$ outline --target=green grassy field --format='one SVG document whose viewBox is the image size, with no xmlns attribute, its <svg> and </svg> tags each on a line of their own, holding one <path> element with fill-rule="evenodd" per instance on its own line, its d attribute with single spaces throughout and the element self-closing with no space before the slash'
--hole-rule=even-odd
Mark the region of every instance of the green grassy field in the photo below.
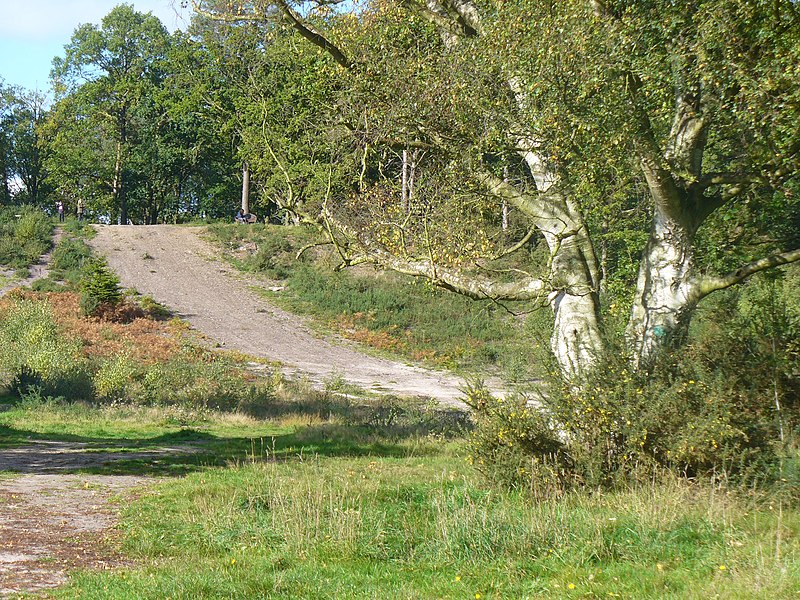
<svg viewBox="0 0 800 600">
<path fill-rule="evenodd" d="M 792 598 L 800 582 L 800 514 L 763 495 L 727 492 L 711 485 L 669 479 L 613 492 L 587 491 L 544 500 L 519 492 L 503 492 L 486 487 L 467 464 L 462 421 L 442 414 L 438 421 L 408 409 L 388 423 L 379 405 L 350 419 L 345 410 L 326 420 L 299 409 L 265 421 L 243 415 L 166 408 L 98 407 L 29 401 L 0 414 L 0 432 L 8 445 L 32 438 L 89 441 L 95 449 L 193 445 L 199 452 L 174 456 L 163 464 L 126 460 L 99 472 L 159 476 L 149 489 L 124 502 L 118 546 L 130 565 L 114 571 L 76 573 L 67 586 L 52 593 L 58 598 L 611 598 Z"/>
<path fill-rule="evenodd" d="M 148 486 L 118 500 L 122 519 L 110 543 L 126 565 L 111 571 L 74 572 L 66 586 L 48 592 L 48 597 L 84 599 L 415 598 L 493 599 L 502 598 L 796 598 L 800 589 L 800 511 L 778 489 L 730 487 L 707 479 L 689 481 L 668 475 L 606 489 L 584 489 L 542 497 L 533 490 L 504 490 L 488 484 L 471 464 L 471 422 L 466 415 L 392 398 L 355 401 L 333 381 L 322 391 L 273 375 L 260 379 L 246 368 L 247 357 L 209 353 L 182 336 L 183 327 L 168 321 L 150 334 L 125 325 L 77 320 L 74 297 L 50 295 L 56 327 L 60 340 L 80 333 L 79 347 L 98 353 L 82 366 L 96 393 L 113 374 L 121 356 L 136 367 L 113 397 L 52 399 L 33 389 L 19 398 L 0 398 L 0 448 L 21 446 L 36 440 L 80 441 L 92 452 L 129 452 L 129 459 L 75 469 L 86 474 L 137 475 L 152 479 Z M 530 365 L 536 320 L 525 325 L 502 310 L 448 296 L 446 301 L 426 286 L 382 275 L 379 289 L 373 275 L 332 274 L 304 262 L 285 270 L 278 264 L 308 239 L 286 240 L 295 230 L 266 228 L 271 240 L 256 243 L 285 249 L 260 256 L 287 287 L 280 301 L 317 316 L 328 326 L 371 336 L 374 347 L 462 368 L 495 368 L 523 379 L 533 372 L 515 367 L 514 360 Z M 61 248 L 65 272 L 79 265 L 85 247 L 75 243 Z M 193 393 L 148 395 L 145 384 L 157 374 L 157 389 L 191 389 Z M 164 447 L 175 449 L 156 458 L 135 454 Z M 233 253 L 247 241 L 233 236 L 226 242 Z M 109 342 L 126 338 L 125 356 Z M 257 232 L 255 228 L 228 228 L 228 234 Z M 260 250 L 239 257 L 244 268 Z M 175 337 L 176 348 L 154 344 Z M 33 357 L 41 344 L 34 343 L 27 350 Z M 152 351 L 139 359 L 135 353 L 146 347 Z M 472 348 L 459 356 L 453 348 Z"/>
</svg>

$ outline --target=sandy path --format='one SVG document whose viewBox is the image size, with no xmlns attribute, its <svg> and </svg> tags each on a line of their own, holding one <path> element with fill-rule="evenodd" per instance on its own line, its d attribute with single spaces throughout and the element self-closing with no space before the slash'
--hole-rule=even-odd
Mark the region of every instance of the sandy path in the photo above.
<svg viewBox="0 0 800 600">
<path fill-rule="evenodd" d="M 74 469 L 103 466 L 115 460 L 131 458 L 131 454 L 110 452 L 87 452 L 85 445 L 65 442 L 39 442 L 29 446 L 0 450 L 0 469 L 22 473 L 18 476 L 0 479 L 0 598 L 17 597 L 23 594 L 38 592 L 64 584 L 72 569 L 106 569 L 120 566 L 123 562 L 110 541 L 118 516 L 118 505 L 109 502 L 112 497 L 151 483 L 153 479 L 123 475 L 85 475 L 62 473 Z"/>
<path fill-rule="evenodd" d="M 432 397 L 442 402 L 462 405 L 459 401 L 461 380 L 455 376 L 364 355 L 345 342 L 332 343 L 313 334 L 298 316 L 285 312 L 251 290 L 247 283 L 229 267 L 217 259 L 218 252 L 200 237 L 202 229 L 178 226 L 158 225 L 154 226 L 100 226 L 91 244 L 99 253 L 106 256 L 111 267 L 120 277 L 123 285 L 148 295 L 170 308 L 207 336 L 227 348 L 281 362 L 289 373 L 303 375 L 318 383 L 338 376 L 365 389 L 402 395 Z"/>
</svg>

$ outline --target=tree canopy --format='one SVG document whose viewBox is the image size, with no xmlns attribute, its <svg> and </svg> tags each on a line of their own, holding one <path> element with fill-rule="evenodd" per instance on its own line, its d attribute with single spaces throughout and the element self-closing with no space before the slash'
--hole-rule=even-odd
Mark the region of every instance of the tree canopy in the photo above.
<svg viewBox="0 0 800 600">
<path fill-rule="evenodd" d="M 5 182 L 20 180 L 32 199 L 45 182 L 70 203 L 81 196 L 95 213 L 119 222 L 159 222 L 169 217 L 230 214 L 235 206 L 241 164 L 250 164 L 264 213 L 276 206 L 286 221 L 316 224 L 336 248 L 343 268 L 366 261 L 415 276 L 470 297 L 498 302 L 517 300 L 550 307 L 553 318 L 551 348 L 565 378 L 582 378 L 608 349 L 605 340 L 625 306 L 624 337 L 632 365 L 647 369 L 665 348 L 682 345 L 697 304 L 711 293 L 738 284 L 755 273 L 800 259 L 800 127 L 800 8 L 789 0 L 676 3 L 659 0 L 635 3 L 595 0 L 494 2 L 478 0 L 371 0 L 353 4 L 327 1 L 261 0 L 245 3 L 202 0 L 188 33 L 168 34 L 159 20 L 123 4 L 113 9 L 100 25 L 81 25 L 52 67 L 57 99 L 45 120 L 42 112 L 4 109 L 3 137 Z"/>
<path fill-rule="evenodd" d="M 490 3 L 467 0 L 399 1 L 378 0 L 351 12 L 323 2 L 194 3 L 200 15 L 230 23 L 257 23 L 296 35 L 286 43 L 294 61 L 312 53 L 319 62 L 303 76 L 315 78 L 314 90 L 328 85 L 326 99 L 303 118 L 307 140 L 298 154 L 312 156 L 322 148 L 336 161 L 315 173 L 321 184 L 313 202 L 300 205 L 291 190 L 308 184 L 302 174 L 292 173 L 278 151 L 297 145 L 264 134 L 275 121 L 270 118 L 253 153 L 274 159 L 273 169 L 286 179 L 285 207 L 323 225 L 347 265 L 369 260 L 477 298 L 531 300 L 549 303 L 554 315 L 553 351 L 567 377 L 581 376 L 604 351 L 604 290 L 622 277 L 632 290 L 626 336 L 633 364 L 647 366 L 663 347 L 682 343 L 696 305 L 708 294 L 740 282 L 753 273 L 800 259 L 795 229 L 778 223 L 797 223 L 796 185 L 800 159 L 800 98 L 796 82 L 800 45 L 796 3 L 742 0 L 731 3 L 615 2 L 586 1 Z M 521 263 L 505 264 L 514 252 L 529 254 Z M 512 209 L 510 230 L 501 218 L 505 206 Z"/>
</svg>

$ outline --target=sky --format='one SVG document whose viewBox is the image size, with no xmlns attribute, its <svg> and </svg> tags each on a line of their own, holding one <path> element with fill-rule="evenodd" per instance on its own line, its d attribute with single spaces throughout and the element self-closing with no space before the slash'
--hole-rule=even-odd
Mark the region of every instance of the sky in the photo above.
<svg viewBox="0 0 800 600">
<path fill-rule="evenodd" d="M 17 86 L 46 93 L 50 93 L 49 76 L 52 59 L 56 56 L 63 56 L 65 46 L 78 26 L 85 23 L 100 24 L 102 19 L 115 5 L 122 4 L 123 0 L 0 0 L 0 82 L 8 86 Z M 181 0 L 126 0 L 139 12 L 151 12 L 160 19 L 168 30 L 185 29 L 191 16 L 191 8 L 180 8 Z"/>
</svg>

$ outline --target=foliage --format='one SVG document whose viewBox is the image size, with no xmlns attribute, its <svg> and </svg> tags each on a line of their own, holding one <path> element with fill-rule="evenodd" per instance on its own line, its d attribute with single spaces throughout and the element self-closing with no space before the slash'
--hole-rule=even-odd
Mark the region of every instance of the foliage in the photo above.
<svg viewBox="0 0 800 600">
<path fill-rule="evenodd" d="M 18 88 L 7 88 L 0 83 L 0 176 L 3 180 L 0 184 L 0 204 L 28 204 L 43 208 L 51 188 L 46 182 L 45 158 L 49 152 L 47 145 L 41 134 L 41 127 L 47 115 L 45 95 L 37 91 L 28 91 Z"/>
<path fill-rule="evenodd" d="M 36 263 L 43 254 L 51 247 L 52 221 L 41 211 L 31 207 L 0 208 L 0 265 L 17 269 L 26 268 L 30 265 Z"/>
<path fill-rule="evenodd" d="M 51 271 L 54 278 L 59 277 L 64 279 L 75 280 L 78 273 L 83 269 L 85 265 L 92 258 L 92 252 L 90 248 L 83 239 L 66 234 L 62 238 L 53 250 L 51 257 Z"/>
<path fill-rule="evenodd" d="M 17 393 L 27 392 L 31 388 L 39 389 L 46 394 L 80 397 L 86 392 L 88 376 L 87 365 L 81 353 L 81 346 L 77 340 L 64 336 L 57 328 L 48 303 L 21 299 L 12 301 L 5 311 L 0 322 L 0 365 L 6 384 Z"/>
<path fill-rule="evenodd" d="M 549 387 L 528 404 L 527 399 L 494 399 L 478 386 L 467 395 L 475 411 L 476 430 L 471 441 L 473 460 L 490 479 L 505 486 L 531 488 L 544 494 L 577 485 L 606 486 L 635 477 L 647 478 L 662 468 L 692 477 L 713 474 L 747 483 L 762 479 L 783 480 L 789 489 L 796 488 L 797 442 L 800 431 L 800 357 L 796 341 L 800 338 L 800 306 L 796 305 L 797 269 L 782 277 L 778 274 L 762 277 L 718 300 L 714 308 L 702 312 L 688 345 L 680 352 L 665 356 L 650 372 L 634 371 L 623 349 L 609 353 L 591 376 L 579 387 L 559 379 L 554 369 Z"/>
<path fill-rule="evenodd" d="M 274 391 L 269 380 L 254 382 L 247 381 L 243 376 L 241 365 L 220 357 L 215 357 L 197 348 L 187 348 L 185 352 L 165 361 L 138 369 L 129 378 L 126 399 L 140 404 L 175 405 L 189 408 L 230 410 L 268 406 L 274 397 Z"/>
<path fill-rule="evenodd" d="M 84 201 L 89 212 L 110 221 L 152 223 L 179 220 L 198 215 L 218 217 L 231 211 L 228 201 L 235 192 L 238 167 L 233 161 L 229 144 L 220 135 L 213 96 L 223 83 L 212 79 L 215 65 L 205 48 L 180 31 L 170 36 L 156 17 L 135 11 L 131 5 L 118 5 L 98 25 L 86 24 L 76 29 L 63 55 L 54 60 L 53 77 L 58 96 L 44 129 L 50 153 L 47 159 L 51 182 L 73 211 L 79 197 Z"/>
<path fill-rule="evenodd" d="M 120 280 L 108 267 L 104 262 L 95 259 L 88 261 L 84 264 L 80 285 L 81 294 L 80 301 L 81 312 L 85 316 L 93 316 L 105 305 L 115 306 L 122 300 L 122 294 L 119 286 Z"/>
<path fill-rule="evenodd" d="M 140 369 L 130 356 L 120 353 L 101 362 L 92 378 L 95 396 L 102 401 L 113 401 L 127 399 L 126 392 L 134 377 Z"/>
</svg>

